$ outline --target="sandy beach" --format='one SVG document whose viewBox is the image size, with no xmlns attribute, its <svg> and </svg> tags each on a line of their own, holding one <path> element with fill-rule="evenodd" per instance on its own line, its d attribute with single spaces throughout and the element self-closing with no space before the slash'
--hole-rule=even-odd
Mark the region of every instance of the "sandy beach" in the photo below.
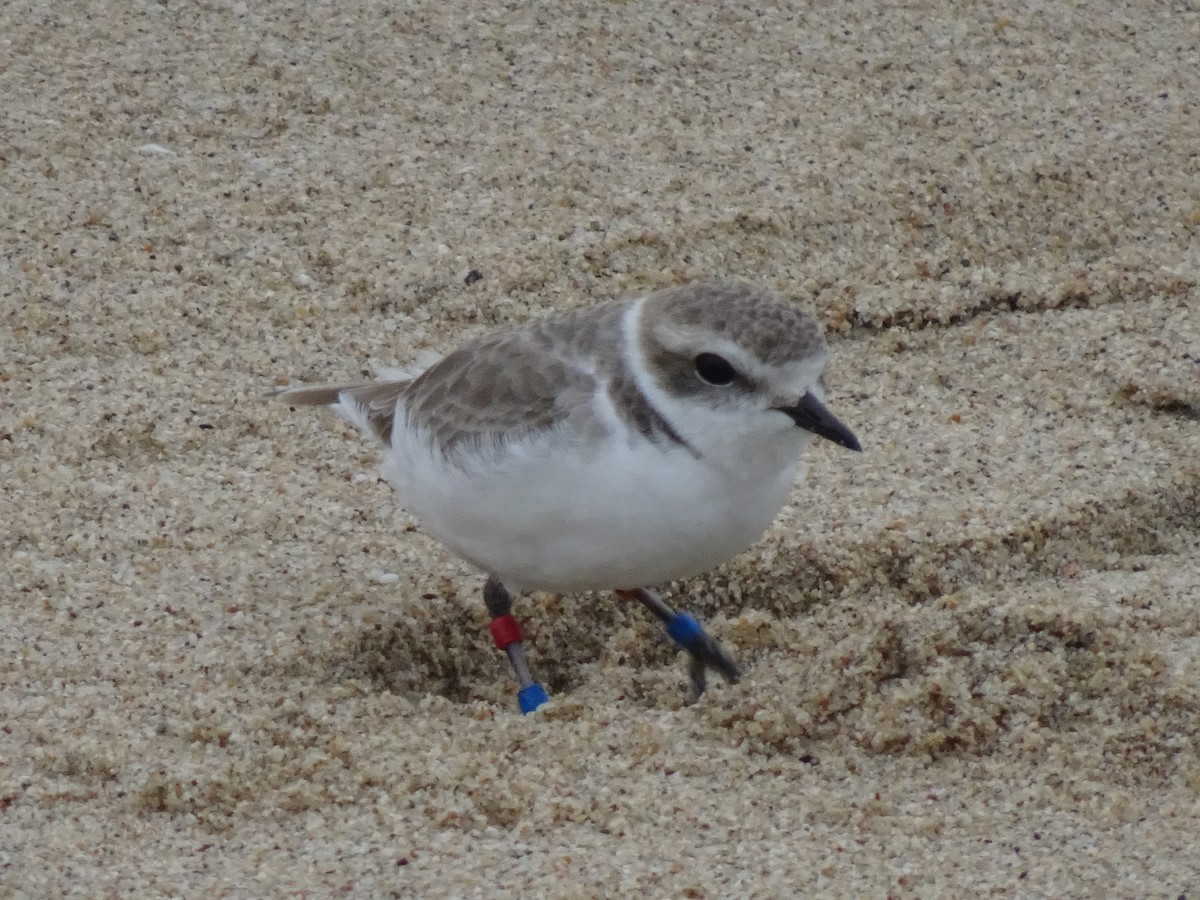
<svg viewBox="0 0 1200 900">
<path fill-rule="evenodd" d="M 1200 11 L 1190 4 L 712 4 L 157 2 L 0 6 L 0 589 L 0 897 L 1200 897 Z M 862 439 L 863 454 L 814 445 L 788 506 L 756 547 L 704 577 L 665 586 L 670 601 L 700 616 L 746 668 L 746 678 L 688 703 L 686 663 L 646 613 L 605 595 L 530 595 L 517 601 L 533 665 L 553 699 L 532 717 L 517 712 L 511 671 L 489 637 L 479 574 L 427 537 L 378 474 L 376 450 L 331 415 L 263 399 L 278 384 L 356 380 L 431 355 L 498 326 L 711 275 L 761 282 L 820 319 L 832 345 L 828 404 Z"/>
</svg>

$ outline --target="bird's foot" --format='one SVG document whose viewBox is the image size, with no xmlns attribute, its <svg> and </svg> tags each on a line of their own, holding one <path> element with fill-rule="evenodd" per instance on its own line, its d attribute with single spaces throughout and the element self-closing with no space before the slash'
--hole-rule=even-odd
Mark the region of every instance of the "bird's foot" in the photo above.
<svg viewBox="0 0 1200 900">
<path fill-rule="evenodd" d="M 715 639 L 708 634 L 695 618 L 688 614 L 674 610 L 654 592 L 646 589 L 616 591 L 618 595 L 628 599 L 635 599 L 640 602 L 663 622 L 670 637 L 690 655 L 689 675 L 695 699 L 699 697 L 707 687 L 706 673 L 710 669 L 717 670 L 729 683 L 735 683 L 743 674 L 741 669 Z"/>
</svg>

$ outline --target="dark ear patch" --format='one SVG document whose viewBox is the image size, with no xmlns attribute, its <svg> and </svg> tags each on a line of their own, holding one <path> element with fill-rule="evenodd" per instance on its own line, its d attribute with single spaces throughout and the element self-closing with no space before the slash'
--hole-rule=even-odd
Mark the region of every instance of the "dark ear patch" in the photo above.
<svg viewBox="0 0 1200 900">
<path fill-rule="evenodd" d="M 640 390 L 631 374 L 622 369 L 614 375 L 608 384 L 607 390 L 617 414 L 636 429 L 642 436 L 655 443 L 671 443 L 684 447 L 697 459 L 700 455 L 693 449 L 662 414 Z"/>
</svg>

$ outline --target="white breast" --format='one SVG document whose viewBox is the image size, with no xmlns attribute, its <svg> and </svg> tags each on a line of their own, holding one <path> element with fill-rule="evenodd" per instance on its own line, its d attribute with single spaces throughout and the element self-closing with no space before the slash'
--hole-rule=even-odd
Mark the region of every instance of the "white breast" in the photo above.
<svg viewBox="0 0 1200 900">
<path fill-rule="evenodd" d="M 673 445 L 659 447 L 614 437 L 589 450 L 561 434 L 551 433 L 511 446 L 499 456 L 462 467 L 450 466 L 416 434 L 409 435 L 389 452 L 385 472 L 426 531 L 460 556 L 515 588 L 567 592 L 649 586 L 707 571 L 750 546 L 767 528 L 787 498 L 794 477 L 801 438 L 791 437 L 783 465 L 779 453 L 748 454 L 745 469 L 735 473 Z"/>
</svg>

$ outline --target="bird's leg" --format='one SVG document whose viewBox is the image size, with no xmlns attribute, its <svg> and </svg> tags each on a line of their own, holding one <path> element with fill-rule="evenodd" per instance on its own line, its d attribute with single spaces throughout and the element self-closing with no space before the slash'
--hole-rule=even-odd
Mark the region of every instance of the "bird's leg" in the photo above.
<svg viewBox="0 0 1200 900">
<path fill-rule="evenodd" d="M 483 588 L 484 603 L 492 617 L 490 629 L 497 647 L 506 652 L 519 682 L 518 703 L 523 714 L 528 714 L 548 700 L 544 687 L 533 680 L 523 649 L 520 628 L 511 612 L 512 606 L 511 595 L 496 576 L 489 576 Z"/>
<path fill-rule="evenodd" d="M 663 622 L 671 638 L 691 655 L 689 670 L 693 690 L 697 698 L 704 692 L 706 685 L 706 670 L 710 668 L 716 669 L 731 683 L 737 682 L 743 671 L 729 656 L 715 639 L 708 635 L 699 623 L 689 614 L 674 610 L 656 593 L 647 589 L 640 588 L 631 590 L 617 590 L 617 595 L 624 599 L 637 600 Z"/>
</svg>

